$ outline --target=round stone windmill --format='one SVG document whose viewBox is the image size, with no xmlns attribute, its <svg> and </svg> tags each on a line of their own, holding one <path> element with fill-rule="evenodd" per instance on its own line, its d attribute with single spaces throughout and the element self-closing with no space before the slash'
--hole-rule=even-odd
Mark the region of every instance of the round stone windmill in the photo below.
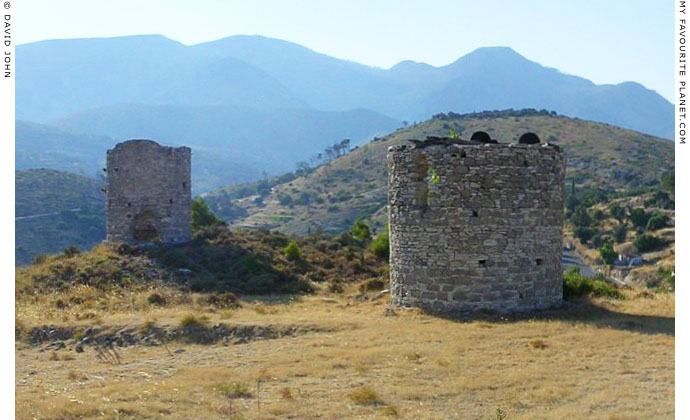
<svg viewBox="0 0 690 420">
<path fill-rule="evenodd" d="M 539 143 L 538 137 L 532 133 L 523 134 L 518 144 L 499 144 L 486 135 L 475 133 L 471 141 L 431 138 L 426 141 L 392 147 L 388 150 L 390 243 L 390 275 L 392 304 L 400 306 L 417 307 L 440 312 L 460 312 L 487 309 L 505 312 L 533 310 L 559 305 L 562 301 L 562 241 L 564 196 L 565 156 L 558 146 Z"/>
</svg>

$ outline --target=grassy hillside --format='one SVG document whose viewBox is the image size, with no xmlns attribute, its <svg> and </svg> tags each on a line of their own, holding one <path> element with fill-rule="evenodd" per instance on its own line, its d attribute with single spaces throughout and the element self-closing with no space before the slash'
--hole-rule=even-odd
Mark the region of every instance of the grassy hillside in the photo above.
<svg viewBox="0 0 690 420">
<path fill-rule="evenodd" d="M 566 212 L 565 242 L 575 248 L 578 252 L 591 266 L 595 266 L 610 276 L 631 284 L 635 283 L 654 288 L 659 287 L 672 290 L 675 288 L 675 278 L 673 274 L 675 265 L 675 207 L 674 194 L 661 190 L 643 193 L 605 194 L 591 190 L 582 190 L 569 195 Z M 633 267 L 610 266 L 603 258 L 601 250 L 609 243 L 611 247 L 614 262 L 619 254 L 629 257 L 640 256 L 644 264 Z"/>
<path fill-rule="evenodd" d="M 463 138 L 469 138 L 475 131 L 484 130 L 500 142 L 515 142 L 523 132 L 534 131 L 545 141 L 563 146 L 568 158 L 567 185 L 575 184 L 576 188 L 595 187 L 611 191 L 658 186 L 661 173 L 673 168 L 674 160 L 673 144 L 666 140 L 604 124 L 558 116 L 516 111 L 511 113 L 486 113 L 466 116 L 446 115 L 400 130 L 362 146 L 306 175 L 274 187 L 270 192 L 263 190 L 264 196 L 250 195 L 240 198 L 234 195 L 233 204 L 244 208 L 250 216 L 234 221 L 239 226 L 267 227 L 290 233 L 303 234 L 316 231 L 337 232 L 349 228 L 357 217 L 370 218 L 378 229 L 384 226 L 386 218 L 387 182 L 386 155 L 389 146 L 406 143 L 408 139 L 422 139 L 430 135 L 448 135 L 450 128 L 461 132 Z M 228 206 L 228 189 L 219 189 L 204 197 L 212 207 Z"/>
<path fill-rule="evenodd" d="M 508 415 L 507 420 L 558 419 L 670 418 L 673 412 L 674 295 L 633 288 L 616 293 L 618 298 L 602 297 L 568 300 L 562 309 L 521 316 L 478 314 L 471 320 L 450 320 L 413 310 L 390 309 L 384 288 L 385 264 L 366 251 L 361 262 L 362 247 L 350 237 L 332 238 L 316 236 L 296 239 L 304 255 L 299 259 L 289 259 L 282 249 L 291 238 L 276 232 L 232 232 L 218 228 L 201 231 L 190 245 L 136 251 L 126 246 L 100 246 L 87 253 L 54 255 L 28 267 L 17 269 L 15 334 L 16 380 L 16 412 L 18 418 L 104 418 L 146 418 L 197 419 L 240 418 L 285 419 L 415 418 L 436 419 L 458 418 L 498 419 L 497 408 Z M 244 286 L 269 296 L 246 294 Z M 257 289 L 257 285 L 273 285 L 269 290 Z"/>
<path fill-rule="evenodd" d="M 414 310 L 390 309 L 386 291 L 387 263 L 350 235 L 295 237 L 264 230 L 231 232 L 223 226 L 200 229 L 185 246 L 161 246 L 136 249 L 125 245 L 101 245 L 85 253 L 63 252 L 16 270 L 15 352 L 17 418 L 104 418 L 158 418 L 185 419 L 250 418 L 281 419 L 412 418 L 445 419 L 466 415 L 481 419 L 619 418 L 654 419 L 673 416 L 674 294 L 656 290 L 611 288 L 602 298 L 594 289 L 580 298 L 570 297 L 561 309 L 517 316 L 484 313 L 467 320 L 445 319 Z"/>
<path fill-rule="evenodd" d="M 81 249 L 89 249 L 105 238 L 104 194 L 101 190 L 101 181 L 69 173 L 46 169 L 15 171 L 15 264 L 26 264 L 39 254 L 48 254 L 58 252 L 70 245 L 75 245 Z"/>
<path fill-rule="evenodd" d="M 309 292 L 321 287 L 327 290 L 340 291 L 346 285 L 387 275 L 387 262 L 366 251 L 366 243 L 354 239 L 349 235 L 330 237 L 316 235 L 300 238 L 293 238 L 280 233 L 261 230 L 248 232 L 232 232 L 222 226 L 202 229 L 195 233 L 192 241 L 182 246 L 161 246 L 138 249 L 125 245 L 102 245 L 84 253 L 65 252 L 42 258 L 32 265 L 17 270 L 17 290 L 20 295 L 32 295 L 36 293 L 72 293 L 75 285 L 103 292 L 119 289 L 145 290 L 163 284 L 194 292 L 227 292 L 256 295 Z M 292 240 L 297 251 L 290 253 L 285 251 Z"/>
</svg>

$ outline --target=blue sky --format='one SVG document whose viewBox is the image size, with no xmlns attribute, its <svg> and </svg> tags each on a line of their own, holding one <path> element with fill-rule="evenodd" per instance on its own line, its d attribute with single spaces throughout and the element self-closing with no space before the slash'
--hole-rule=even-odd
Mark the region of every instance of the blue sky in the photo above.
<svg viewBox="0 0 690 420">
<path fill-rule="evenodd" d="M 637 81 L 673 101 L 673 2 L 653 0 L 559 1 L 526 0 L 522 1 L 416 0 L 281 1 L 257 0 L 248 1 L 220 0 L 24 0 L 15 2 L 16 24 L 16 42 L 24 43 L 57 38 L 98 37 L 158 33 L 188 45 L 238 34 L 257 34 L 292 41 L 323 53 L 373 66 L 388 68 L 400 61 L 410 59 L 438 66 L 447 64 L 481 46 L 509 46 L 529 59 L 570 74 L 585 77 L 599 84 Z"/>
</svg>

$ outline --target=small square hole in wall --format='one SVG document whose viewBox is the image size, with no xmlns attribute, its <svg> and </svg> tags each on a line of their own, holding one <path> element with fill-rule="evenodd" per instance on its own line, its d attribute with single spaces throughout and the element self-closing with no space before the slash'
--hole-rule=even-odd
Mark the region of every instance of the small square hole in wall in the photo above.
<svg viewBox="0 0 690 420">
<path fill-rule="evenodd" d="M 476 210 L 472 210 L 472 214 L 471 217 L 478 217 L 478 212 Z"/>
<path fill-rule="evenodd" d="M 131 207 L 132 205 L 131 201 L 130 203 L 129 201 L 127 204 L 128 207 Z"/>
<path fill-rule="evenodd" d="M 537 258 L 535 261 L 537 266 L 543 265 L 544 261 L 545 260 L 541 258 Z"/>
<path fill-rule="evenodd" d="M 486 267 L 487 264 L 487 260 L 480 260 L 478 261 L 479 267 Z"/>
<path fill-rule="evenodd" d="M 173 198 L 169 199 L 169 203 L 172 204 L 173 204 L 173 199 L 171 199 Z"/>
</svg>

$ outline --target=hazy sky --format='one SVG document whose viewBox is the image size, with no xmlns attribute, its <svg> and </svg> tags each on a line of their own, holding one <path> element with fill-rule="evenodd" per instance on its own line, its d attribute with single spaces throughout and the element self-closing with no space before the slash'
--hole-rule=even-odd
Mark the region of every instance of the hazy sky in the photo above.
<svg viewBox="0 0 690 420">
<path fill-rule="evenodd" d="M 344 1 L 310 0 L 271 1 L 265 0 L 14 0 L 16 43 L 25 43 L 54 38 L 103 37 L 137 34 L 161 34 L 185 44 L 193 44 L 237 34 L 256 34 L 292 41 L 322 53 L 374 66 L 388 68 L 400 61 L 410 59 L 438 66 L 447 64 L 481 46 L 509 46 L 529 59 L 565 72 L 588 78 L 598 84 L 637 81 L 673 101 L 673 2 L 669 0 L 523 0 L 519 1 L 435 0 L 350 0 Z"/>
</svg>

